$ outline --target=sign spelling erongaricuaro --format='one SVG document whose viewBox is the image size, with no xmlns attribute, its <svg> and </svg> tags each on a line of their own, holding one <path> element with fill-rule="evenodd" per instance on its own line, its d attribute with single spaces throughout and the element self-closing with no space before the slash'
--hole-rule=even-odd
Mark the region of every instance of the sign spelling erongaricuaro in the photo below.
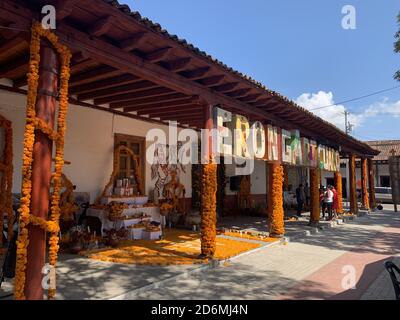
<svg viewBox="0 0 400 320">
<path fill-rule="evenodd" d="M 217 131 L 214 150 L 217 154 L 221 156 L 262 159 L 263 160 L 280 162 L 292 165 L 311 167 L 312 168 L 318 167 L 321 169 L 329 171 L 338 171 L 340 168 L 340 162 L 339 151 L 324 145 L 318 143 L 305 137 L 300 137 L 300 130 L 286 130 L 270 125 L 263 125 L 259 120 L 251 124 L 246 117 L 229 112 L 220 108 L 214 108 L 214 126 Z"/>
</svg>

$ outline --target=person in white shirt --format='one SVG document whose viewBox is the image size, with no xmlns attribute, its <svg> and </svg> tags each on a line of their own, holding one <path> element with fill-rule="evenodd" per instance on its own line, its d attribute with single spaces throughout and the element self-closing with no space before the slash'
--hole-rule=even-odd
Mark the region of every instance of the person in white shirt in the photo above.
<svg viewBox="0 0 400 320">
<path fill-rule="evenodd" d="M 332 219 L 332 209 L 334 194 L 331 186 L 328 186 L 327 189 L 324 194 L 324 199 L 325 205 L 327 209 L 328 213 L 328 220 L 331 221 Z"/>
</svg>

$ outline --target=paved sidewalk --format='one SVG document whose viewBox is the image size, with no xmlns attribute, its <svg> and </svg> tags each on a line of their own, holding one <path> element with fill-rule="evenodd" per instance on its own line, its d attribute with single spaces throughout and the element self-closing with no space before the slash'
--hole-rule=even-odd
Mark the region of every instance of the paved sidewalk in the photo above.
<svg viewBox="0 0 400 320">
<path fill-rule="evenodd" d="M 199 268 L 199 266 L 181 266 L 155 267 L 127 265 L 103 262 L 70 255 L 63 256 L 57 268 L 57 299 L 110 299 L 114 298 L 147 299 L 334 299 L 394 299 L 394 294 L 390 279 L 383 267 L 383 262 L 388 259 L 394 259 L 396 264 L 400 264 L 400 214 L 389 210 L 384 210 L 359 218 L 349 223 L 322 230 L 309 236 L 304 236 L 304 230 L 312 230 L 306 224 L 307 217 L 302 221 L 287 223 L 287 233 L 292 240 L 288 244 L 259 249 L 255 252 L 239 257 L 217 268 Z M 342 288 L 342 282 L 349 265 L 354 267 L 356 290 Z M 0 296 L 12 290 L 11 282 L 3 285 Z M 261 230 L 265 230 L 265 224 L 249 219 L 249 228 L 253 222 Z"/>
<path fill-rule="evenodd" d="M 371 299 L 394 299 L 393 290 L 384 270 L 383 263 L 386 259 L 391 259 L 400 253 L 400 215 L 389 210 L 385 210 L 359 218 L 350 223 L 335 227 L 326 229 L 309 237 L 299 238 L 285 246 L 278 246 L 262 250 L 247 256 L 239 258 L 222 268 L 212 269 L 207 272 L 199 273 L 168 283 L 157 289 L 140 293 L 134 297 L 140 299 Z M 342 284 L 344 278 L 349 271 L 354 272 L 356 289 L 343 289 Z"/>
</svg>

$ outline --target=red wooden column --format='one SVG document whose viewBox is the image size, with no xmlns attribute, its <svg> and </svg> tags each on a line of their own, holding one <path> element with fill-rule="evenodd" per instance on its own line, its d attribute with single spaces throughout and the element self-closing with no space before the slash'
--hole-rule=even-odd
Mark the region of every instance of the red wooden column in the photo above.
<svg viewBox="0 0 400 320">
<path fill-rule="evenodd" d="M 369 201 L 370 209 L 372 210 L 376 208 L 375 188 L 374 168 L 373 164 L 373 160 L 369 158 L 367 161 L 368 166 L 368 170 L 369 178 L 368 176 L 369 190 Z"/>
<path fill-rule="evenodd" d="M 349 160 L 349 172 L 350 192 L 350 209 L 351 213 L 356 214 L 358 213 L 358 203 L 356 188 L 356 175 L 355 156 L 351 153 Z"/>
<path fill-rule="evenodd" d="M 48 218 L 49 206 L 53 141 L 40 131 L 36 129 L 33 150 L 32 177 L 32 194 L 30 210 L 31 214 L 43 218 Z M 36 116 L 46 122 L 50 127 L 54 127 L 54 122 L 56 106 L 56 101 L 55 94 L 57 94 L 59 61 L 55 51 L 45 40 L 42 40 L 40 52 L 41 58 L 39 72 L 39 80 L 36 107 Z M 29 224 L 28 229 L 29 244 L 28 247 L 26 271 L 25 294 L 27 300 L 38 300 L 43 299 L 42 278 L 42 269 L 45 263 L 46 249 L 46 234 L 44 230 L 39 227 Z"/>
<path fill-rule="evenodd" d="M 203 163 L 202 167 L 201 208 L 201 257 L 213 258 L 216 248 L 216 203 L 217 181 L 217 164 L 213 162 L 214 155 L 213 154 L 212 138 L 211 131 L 213 128 L 213 119 L 212 115 L 213 107 L 207 104 L 204 108 L 204 129 L 208 130 L 202 138 L 206 139 L 201 143 L 205 143 L 208 149 L 208 155 L 202 155 L 202 159 Z"/>
<path fill-rule="evenodd" d="M 278 139 L 277 143 L 278 147 L 278 160 L 268 162 L 268 187 L 267 191 L 268 211 L 268 222 L 270 238 L 271 237 L 279 238 L 284 236 L 285 230 L 284 219 L 283 196 L 283 188 L 285 183 L 285 179 L 287 179 L 287 170 L 284 170 L 284 166 L 282 164 L 282 138 L 280 130 L 278 132 Z"/>
<path fill-rule="evenodd" d="M 320 203 L 319 195 L 320 181 L 321 173 L 319 168 L 317 167 L 315 168 L 311 168 L 309 169 L 310 175 L 310 203 L 311 201 L 310 218 L 309 225 L 312 226 L 318 226 L 320 219 L 320 212 L 321 214 Z"/>
<path fill-rule="evenodd" d="M 284 175 L 284 171 L 283 167 L 280 163 L 276 162 L 270 162 L 269 165 L 268 175 L 269 174 L 268 204 L 269 228 L 270 237 L 278 238 L 283 237 L 285 232 L 284 225 L 283 193 Z"/>
</svg>

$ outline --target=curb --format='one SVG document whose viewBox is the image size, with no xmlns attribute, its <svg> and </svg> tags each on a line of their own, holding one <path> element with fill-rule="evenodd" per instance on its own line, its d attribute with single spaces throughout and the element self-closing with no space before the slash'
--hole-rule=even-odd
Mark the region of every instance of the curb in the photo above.
<svg viewBox="0 0 400 320">
<path fill-rule="evenodd" d="M 109 298 L 107 300 L 131 300 L 136 299 L 138 294 L 148 291 L 148 290 L 161 288 L 168 282 L 177 280 L 189 277 L 189 275 L 195 274 L 201 272 L 203 272 L 220 267 L 227 262 L 233 261 L 243 256 L 257 252 L 270 247 L 278 245 L 282 245 L 289 242 L 288 237 L 283 237 L 277 241 L 269 243 L 254 249 L 244 252 L 232 257 L 226 259 L 220 260 L 212 260 L 208 263 L 196 268 L 190 269 L 192 270 L 187 270 L 177 275 L 144 286 L 124 293 L 120 295 Z"/>
</svg>

